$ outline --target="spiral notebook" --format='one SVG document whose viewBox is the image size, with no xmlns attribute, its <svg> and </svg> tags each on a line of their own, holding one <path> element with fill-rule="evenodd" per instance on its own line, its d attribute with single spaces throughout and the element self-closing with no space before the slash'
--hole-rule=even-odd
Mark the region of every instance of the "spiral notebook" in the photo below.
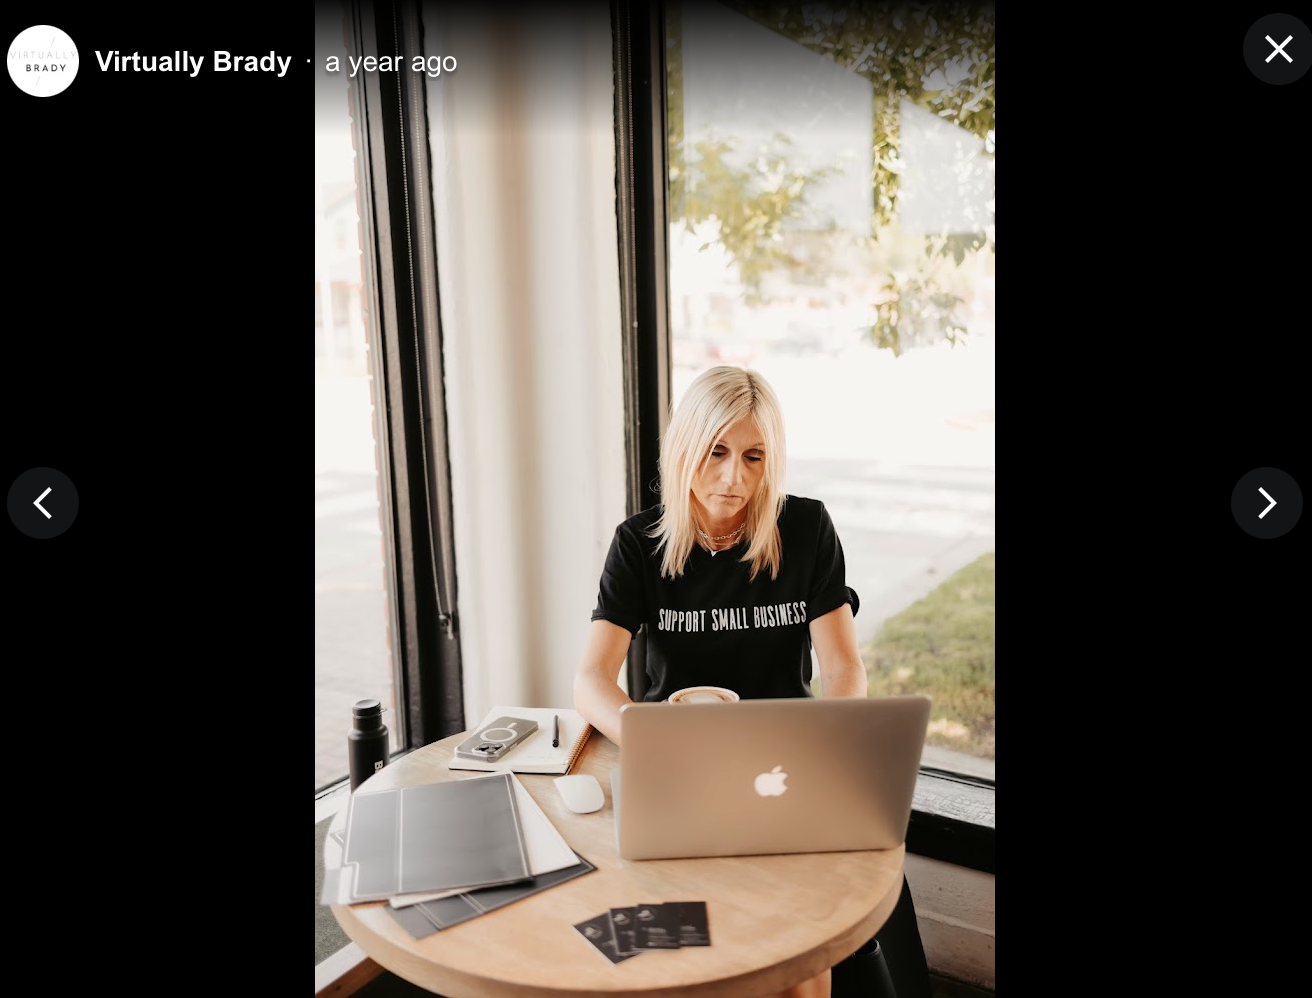
<svg viewBox="0 0 1312 998">
<path fill-rule="evenodd" d="M 469 730 L 475 732 L 485 729 L 498 718 L 510 716 L 530 718 L 538 723 L 537 730 L 498 761 L 492 762 L 455 757 L 448 763 L 448 769 L 493 772 L 530 773 L 563 775 L 568 773 L 586 744 L 592 729 L 589 723 L 576 710 L 565 708 L 537 708 L 501 705 L 492 707 L 480 724 Z M 552 747 L 553 720 L 559 717 L 559 746 Z"/>
</svg>

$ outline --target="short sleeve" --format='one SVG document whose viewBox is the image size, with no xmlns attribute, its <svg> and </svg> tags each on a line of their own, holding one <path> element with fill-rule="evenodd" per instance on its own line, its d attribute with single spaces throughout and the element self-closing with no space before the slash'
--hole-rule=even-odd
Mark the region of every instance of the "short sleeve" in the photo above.
<svg viewBox="0 0 1312 998">
<path fill-rule="evenodd" d="M 643 546 L 632 530 L 622 524 L 616 529 L 601 575 L 597 604 L 591 615 L 592 620 L 607 620 L 636 634 L 644 621 Z"/>
<path fill-rule="evenodd" d="M 859 608 L 859 598 L 856 592 L 846 584 L 844 554 L 836 531 L 826 508 L 820 503 L 819 510 L 819 520 L 816 534 L 814 568 L 808 592 L 807 615 L 808 620 L 813 620 L 847 603 L 851 604 L 854 617 Z"/>
</svg>

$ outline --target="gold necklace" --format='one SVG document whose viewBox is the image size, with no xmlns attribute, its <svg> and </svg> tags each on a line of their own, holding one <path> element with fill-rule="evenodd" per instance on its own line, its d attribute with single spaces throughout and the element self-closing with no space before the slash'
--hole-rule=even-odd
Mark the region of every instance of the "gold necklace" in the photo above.
<svg viewBox="0 0 1312 998">
<path fill-rule="evenodd" d="M 727 534 L 718 536 L 711 536 L 704 531 L 698 528 L 698 532 L 703 539 L 709 542 L 717 542 L 731 538 L 739 534 L 745 529 L 746 522 L 745 520 L 739 527 Z"/>
</svg>

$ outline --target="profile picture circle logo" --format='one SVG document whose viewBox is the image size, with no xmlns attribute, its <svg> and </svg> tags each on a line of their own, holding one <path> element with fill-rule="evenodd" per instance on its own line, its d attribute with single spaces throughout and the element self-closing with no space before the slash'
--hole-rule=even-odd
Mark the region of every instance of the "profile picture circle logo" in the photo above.
<svg viewBox="0 0 1312 998">
<path fill-rule="evenodd" d="M 8 72 L 17 87 L 30 95 L 40 97 L 54 96 L 65 91 L 77 75 L 79 63 L 77 48 L 68 34 L 59 28 L 48 25 L 37 25 L 28 28 L 18 34 L 10 44 L 8 52 Z"/>
</svg>

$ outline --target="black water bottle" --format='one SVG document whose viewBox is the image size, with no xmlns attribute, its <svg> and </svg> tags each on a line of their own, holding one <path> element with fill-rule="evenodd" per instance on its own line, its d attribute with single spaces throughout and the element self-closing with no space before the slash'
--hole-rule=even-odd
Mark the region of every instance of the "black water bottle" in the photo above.
<svg viewBox="0 0 1312 998">
<path fill-rule="evenodd" d="M 389 761 L 388 731 L 380 716 L 384 710 L 379 700 L 370 698 L 356 701 L 353 706 L 353 726 L 348 735 L 348 749 L 350 780 L 350 788 L 352 792 L 366 779 L 382 768 Z"/>
</svg>

